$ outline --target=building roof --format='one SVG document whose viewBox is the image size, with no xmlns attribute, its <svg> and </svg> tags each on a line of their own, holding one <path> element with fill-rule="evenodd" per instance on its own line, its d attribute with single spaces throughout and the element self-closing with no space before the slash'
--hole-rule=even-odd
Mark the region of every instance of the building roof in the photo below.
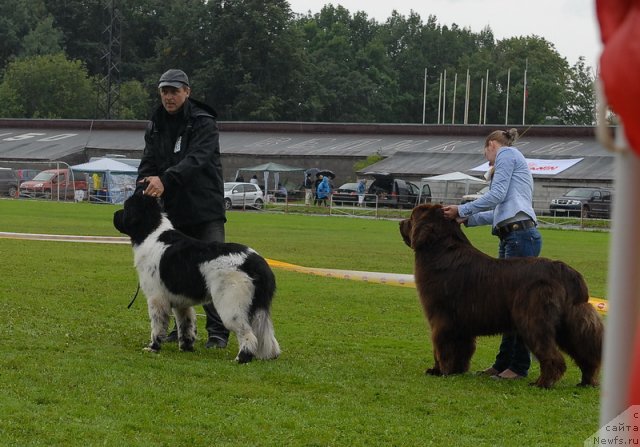
<svg viewBox="0 0 640 447">
<path fill-rule="evenodd" d="M 222 154 L 254 156 L 284 156 L 293 158 L 316 157 L 366 157 L 377 153 L 387 158 L 368 169 L 416 176 L 435 175 L 458 171 L 473 175 L 478 173 L 469 170 L 485 162 L 482 152 L 485 136 L 497 126 L 449 126 L 306 123 L 253 123 L 219 122 Z M 88 149 L 99 149 L 105 152 L 114 151 L 142 152 L 144 145 L 144 133 L 147 121 L 38 120 L 0 120 L 0 160 L 35 161 L 63 160 Z M 552 159 L 584 157 L 582 161 L 556 176 L 570 179 L 601 180 L 613 180 L 613 154 L 605 150 L 596 140 L 592 127 L 534 126 L 522 131 L 522 136 L 516 145 L 527 158 Z"/>
<path fill-rule="evenodd" d="M 478 175 L 482 173 L 472 170 L 487 161 L 480 154 L 448 153 L 432 153 L 398 152 L 394 155 L 366 168 L 368 170 L 391 172 L 400 176 L 421 176 L 425 173 L 432 175 L 438 175 L 458 171 L 471 175 Z M 582 160 L 571 167 L 554 176 L 554 178 L 572 180 L 590 180 L 609 181 L 613 180 L 613 158 L 605 153 L 600 156 L 584 156 Z M 545 154 L 536 154 L 537 158 L 554 160 L 555 159 L 576 158 L 572 156 Z M 541 175 L 534 174 L 534 177 L 549 177 Z"/>
</svg>

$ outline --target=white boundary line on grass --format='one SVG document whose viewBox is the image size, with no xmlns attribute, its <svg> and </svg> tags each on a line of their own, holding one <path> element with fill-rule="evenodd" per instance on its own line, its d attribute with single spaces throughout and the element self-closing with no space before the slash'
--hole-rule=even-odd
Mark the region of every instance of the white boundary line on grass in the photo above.
<svg viewBox="0 0 640 447">
<path fill-rule="evenodd" d="M 127 237 L 92 236 L 64 235 L 39 234 L 29 233 L 5 232 L 0 232 L 0 238 L 11 239 L 33 240 L 44 241 L 82 242 L 97 243 L 120 244 L 130 244 L 130 239 Z"/>
<path fill-rule="evenodd" d="M 334 278 L 353 280 L 406 287 L 415 288 L 414 276 L 411 274 L 400 274 L 376 272 L 370 272 L 346 270 L 306 267 L 296 265 L 274 260 L 267 259 L 269 265 L 273 267 L 296 272 Z M 85 243 L 130 244 L 130 239 L 126 237 L 94 236 L 62 235 L 39 234 L 10 232 L 0 232 L 0 239 L 14 239 L 48 241 L 78 242 Z M 598 298 L 590 297 L 589 301 L 596 309 L 599 313 L 606 314 L 608 310 L 608 301 Z"/>
</svg>

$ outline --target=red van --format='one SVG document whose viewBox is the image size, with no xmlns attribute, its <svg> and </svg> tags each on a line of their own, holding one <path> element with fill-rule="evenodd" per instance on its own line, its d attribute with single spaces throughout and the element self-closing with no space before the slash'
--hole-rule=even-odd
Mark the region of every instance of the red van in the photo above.
<svg viewBox="0 0 640 447">
<path fill-rule="evenodd" d="M 20 186 L 20 197 L 35 197 L 59 200 L 74 199 L 76 190 L 82 190 L 86 192 L 87 189 L 86 174 L 75 174 L 68 169 L 49 169 L 39 173 L 31 180 L 23 182 Z"/>
</svg>

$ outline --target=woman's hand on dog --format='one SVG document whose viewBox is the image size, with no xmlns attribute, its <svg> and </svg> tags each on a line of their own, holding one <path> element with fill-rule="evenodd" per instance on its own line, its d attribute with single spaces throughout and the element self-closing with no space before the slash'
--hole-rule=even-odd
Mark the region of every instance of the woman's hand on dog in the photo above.
<svg viewBox="0 0 640 447">
<path fill-rule="evenodd" d="M 447 205 L 443 207 L 443 211 L 444 215 L 446 218 L 451 220 L 455 219 L 459 217 L 458 210 L 458 206 L 456 205 Z"/>
</svg>

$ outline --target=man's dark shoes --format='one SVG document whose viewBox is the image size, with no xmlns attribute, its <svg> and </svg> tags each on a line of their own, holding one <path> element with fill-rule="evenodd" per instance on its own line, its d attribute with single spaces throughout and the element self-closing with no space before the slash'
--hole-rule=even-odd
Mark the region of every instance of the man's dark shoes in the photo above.
<svg viewBox="0 0 640 447">
<path fill-rule="evenodd" d="M 227 347 L 227 345 L 228 341 L 225 339 L 220 337 L 214 336 L 212 336 L 208 338 L 208 340 L 205 345 L 205 348 L 214 348 L 223 349 Z"/>
<path fill-rule="evenodd" d="M 178 338 L 178 335 L 177 330 L 173 329 L 175 330 L 172 331 L 165 337 L 164 342 L 177 342 Z"/>
</svg>

